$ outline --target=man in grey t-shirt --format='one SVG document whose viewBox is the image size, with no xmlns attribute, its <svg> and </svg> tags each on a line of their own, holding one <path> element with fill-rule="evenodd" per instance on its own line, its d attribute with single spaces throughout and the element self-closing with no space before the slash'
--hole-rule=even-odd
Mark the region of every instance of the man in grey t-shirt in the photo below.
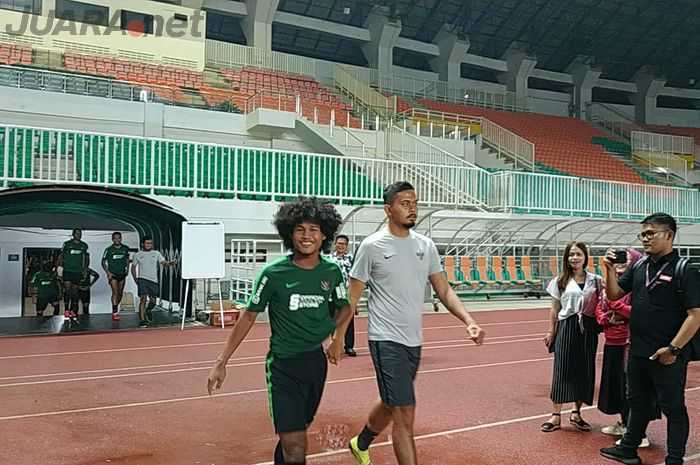
<svg viewBox="0 0 700 465">
<path fill-rule="evenodd" d="M 132 275 L 138 287 L 138 295 L 140 299 L 139 312 L 140 310 L 140 327 L 145 327 L 152 319 L 151 310 L 155 304 L 155 299 L 159 294 L 158 269 L 159 265 L 168 266 L 175 264 L 178 260 L 166 260 L 161 253 L 153 248 L 153 239 L 149 236 L 144 236 L 142 240 L 142 250 L 136 253 L 134 256 L 132 267 Z M 150 300 L 147 307 L 147 300 Z"/>
<path fill-rule="evenodd" d="M 384 208 L 388 221 L 388 227 L 365 238 L 358 249 L 350 275 L 349 294 L 353 312 L 366 284 L 370 286 L 368 334 L 370 350 L 375 368 L 381 399 L 371 410 L 367 423 L 362 432 L 350 440 L 349 447 L 359 465 L 371 465 L 368 447 L 380 432 L 393 422 L 392 438 L 398 465 L 416 465 L 417 461 L 413 432 L 415 405 L 414 382 L 420 359 L 422 339 L 422 310 L 425 286 L 429 281 L 438 297 L 448 310 L 465 324 L 470 339 L 480 346 L 484 337 L 484 332 L 469 314 L 448 283 L 441 269 L 438 252 L 432 240 L 411 230 L 416 224 L 418 205 L 415 190 L 408 182 L 398 181 L 384 189 Z"/>
</svg>

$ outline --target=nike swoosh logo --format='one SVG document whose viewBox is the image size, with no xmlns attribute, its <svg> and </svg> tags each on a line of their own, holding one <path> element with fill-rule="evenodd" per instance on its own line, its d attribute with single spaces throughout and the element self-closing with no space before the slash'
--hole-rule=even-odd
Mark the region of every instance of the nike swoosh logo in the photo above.
<svg viewBox="0 0 700 465">
<path fill-rule="evenodd" d="M 286 288 L 288 289 L 293 288 L 300 284 L 300 282 L 295 282 L 293 283 L 285 283 Z"/>
<path fill-rule="evenodd" d="M 387 259 L 388 259 L 394 256 L 395 255 L 397 254 L 393 253 L 390 253 L 392 254 L 383 254 L 384 258 Z"/>
</svg>

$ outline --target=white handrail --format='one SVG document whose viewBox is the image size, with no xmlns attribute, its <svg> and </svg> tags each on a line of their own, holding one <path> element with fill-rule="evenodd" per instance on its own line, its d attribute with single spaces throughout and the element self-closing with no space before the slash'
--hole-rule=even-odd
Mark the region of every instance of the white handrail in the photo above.
<svg viewBox="0 0 700 465">
<path fill-rule="evenodd" d="M 521 168 L 534 171 L 536 155 L 535 150 L 535 144 L 530 141 L 486 118 L 482 118 L 482 133 L 484 140 L 492 144 L 500 152 L 502 149 L 514 157 L 514 163 L 516 170 Z"/>
<path fill-rule="evenodd" d="M 382 117 L 390 117 L 396 114 L 396 96 L 387 97 L 376 91 L 367 84 L 353 75 L 341 66 L 336 65 L 334 68 L 334 78 L 335 86 L 342 91 L 352 96 L 363 105 L 371 108 L 379 113 Z"/>
</svg>

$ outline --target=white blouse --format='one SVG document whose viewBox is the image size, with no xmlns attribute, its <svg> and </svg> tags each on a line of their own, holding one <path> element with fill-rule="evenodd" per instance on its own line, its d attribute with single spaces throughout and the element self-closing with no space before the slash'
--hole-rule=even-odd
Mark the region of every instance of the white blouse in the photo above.
<svg viewBox="0 0 700 465">
<path fill-rule="evenodd" d="M 587 271 L 583 291 L 572 277 L 563 292 L 564 293 L 560 293 L 557 283 L 558 277 L 553 278 L 550 282 L 547 288 L 548 294 L 553 298 L 560 301 L 561 308 L 558 314 L 558 320 L 562 321 L 572 316 L 581 314 L 589 316 L 595 316 L 595 311 L 599 298 L 602 298 L 603 286 L 603 278 L 600 276 Z"/>
</svg>

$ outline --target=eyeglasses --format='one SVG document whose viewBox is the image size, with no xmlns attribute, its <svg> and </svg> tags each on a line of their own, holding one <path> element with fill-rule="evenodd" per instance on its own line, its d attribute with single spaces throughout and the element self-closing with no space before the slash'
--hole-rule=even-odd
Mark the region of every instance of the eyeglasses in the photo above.
<svg viewBox="0 0 700 465">
<path fill-rule="evenodd" d="M 663 229 L 661 230 L 653 231 L 649 231 L 643 232 L 638 234 L 637 237 L 639 240 L 649 239 L 649 240 L 653 239 L 656 235 L 656 234 L 670 230 L 668 229 Z"/>
</svg>

